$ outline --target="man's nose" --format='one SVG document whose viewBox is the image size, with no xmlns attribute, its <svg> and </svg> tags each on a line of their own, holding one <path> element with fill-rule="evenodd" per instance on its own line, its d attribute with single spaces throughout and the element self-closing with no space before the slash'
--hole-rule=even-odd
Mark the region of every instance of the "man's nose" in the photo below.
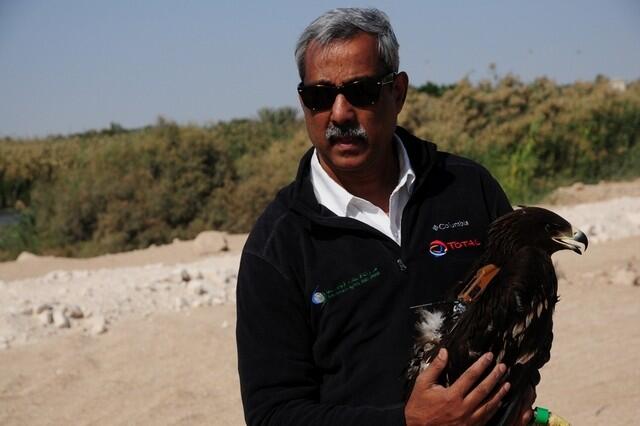
<svg viewBox="0 0 640 426">
<path fill-rule="evenodd" d="M 355 110 L 353 106 L 349 102 L 343 94 L 338 94 L 333 104 L 331 111 L 331 121 L 337 124 L 342 124 L 351 122 L 355 121 Z"/>
</svg>

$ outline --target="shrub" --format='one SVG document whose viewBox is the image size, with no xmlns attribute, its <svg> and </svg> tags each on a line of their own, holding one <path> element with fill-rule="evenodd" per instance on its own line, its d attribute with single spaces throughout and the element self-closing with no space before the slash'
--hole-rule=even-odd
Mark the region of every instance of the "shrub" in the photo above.
<svg viewBox="0 0 640 426">
<path fill-rule="evenodd" d="M 293 108 L 264 109 L 254 118 L 233 120 L 206 126 L 180 126 L 160 117 L 155 125 L 139 129 L 126 129 L 114 122 L 108 129 L 32 140 L 0 139 L 0 209 L 24 206 L 26 214 L 20 224 L 0 228 L 0 259 L 15 256 L 22 250 L 80 256 L 137 248 L 171 241 L 174 237 L 189 238 L 208 228 L 245 233 L 278 189 L 293 179 L 300 155 L 310 146 L 302 122 Z M 623 93 L 612 89 L 607 78 L 561 86 L 544 77 L 527 84 L 512 75 L 474 83 L 464 79 L 452 85 L 426 84 L 417 89 L 411 88 L 399 122 L 420 137 L 435 141 L 441 149 L 473 158 L 491 170 L 515 204 L 535 201 L 557 186 L 579 181 L 594 182 L 603 179 L 623 179 L 640 175 L 640 81 L 632 82 Z"/>
</svg>

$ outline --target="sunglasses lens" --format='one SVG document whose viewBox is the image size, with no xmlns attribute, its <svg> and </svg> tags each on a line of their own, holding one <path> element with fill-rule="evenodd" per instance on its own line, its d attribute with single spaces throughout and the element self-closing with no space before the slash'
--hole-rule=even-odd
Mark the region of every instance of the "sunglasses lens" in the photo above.
<svg viewBox="0 0 640 426">
<path fill-rule="evenodd" d="M 305 106 L 315 111 L 321 111 L 330 109 L 337 95 L 337 88 L 326 86 L 317 86 L 306 86 L 301 88 L 300 95 Z"/>
<path fill-rule="evenodd" d="M 347 99 L 353 106 L 362 107 L 374 104 L 378 100 L 381 86 L 376 81 L 368 80 L 361 81 L 358 81 L 344 86 L 342 91 Z"/>
</svg>

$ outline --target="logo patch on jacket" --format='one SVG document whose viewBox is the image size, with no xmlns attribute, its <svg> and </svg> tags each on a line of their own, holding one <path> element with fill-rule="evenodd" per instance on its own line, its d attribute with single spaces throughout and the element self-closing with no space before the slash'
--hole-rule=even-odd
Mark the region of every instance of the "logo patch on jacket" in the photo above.
<svg viewBox="0 0 640 426">
<path fill-rule="evenodd" d="M 469 221 L 464 219 L 458 221 L 434 224 L 432 227 L 433 231 L 440 231 L 444 230 L 460 228 L 469 226 Z"/>
<path fill-rule="evenodd" d="M 438 257 L 443 256 L 452 250 L 456 250 L 468 248 L 479 247 L 481 244 L 478 239 L 471 239 L 469 240 L 453 241 L 449 241 L 433 240 L 429 245 L 429 251 L 433 256 Z"/>
<path fill-rule="evenodd" d="M 326 303 L 332 299 L 345 293 L 369 283 L 373 280 L 379 277 L 381 273 L 378 267 L 376 267 L 368 271 L 362 272 L 346 280 L 340 282 L 332 288 L 321 291 L 315 290 L 311 296 L 311 302 L 316 305 L 320 305 Z"/>
</svg>

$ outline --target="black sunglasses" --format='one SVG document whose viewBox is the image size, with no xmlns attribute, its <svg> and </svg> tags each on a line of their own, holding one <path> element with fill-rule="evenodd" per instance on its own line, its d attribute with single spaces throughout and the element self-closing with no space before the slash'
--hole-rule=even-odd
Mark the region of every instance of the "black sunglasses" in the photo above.
<svg viewBox="0 0 640 426">
<path fill-rule="evenodd" d="M 363 107 L 373 105 L 378 101 L 382 87 L 394 81 L 396 74 L 397 73 L 393 72 L 380 78 L 373 77 L 369 77 L 347 83 L 339 86 L 322 84 L 304 86 L 302 82 L 299 84 L 297 89 L 304 105 L 308 108 L 315 112 L 328 110 L 332 107 L 338 94 L 343 94 L 351 105 L 355 107 Z"/>
</svg>

